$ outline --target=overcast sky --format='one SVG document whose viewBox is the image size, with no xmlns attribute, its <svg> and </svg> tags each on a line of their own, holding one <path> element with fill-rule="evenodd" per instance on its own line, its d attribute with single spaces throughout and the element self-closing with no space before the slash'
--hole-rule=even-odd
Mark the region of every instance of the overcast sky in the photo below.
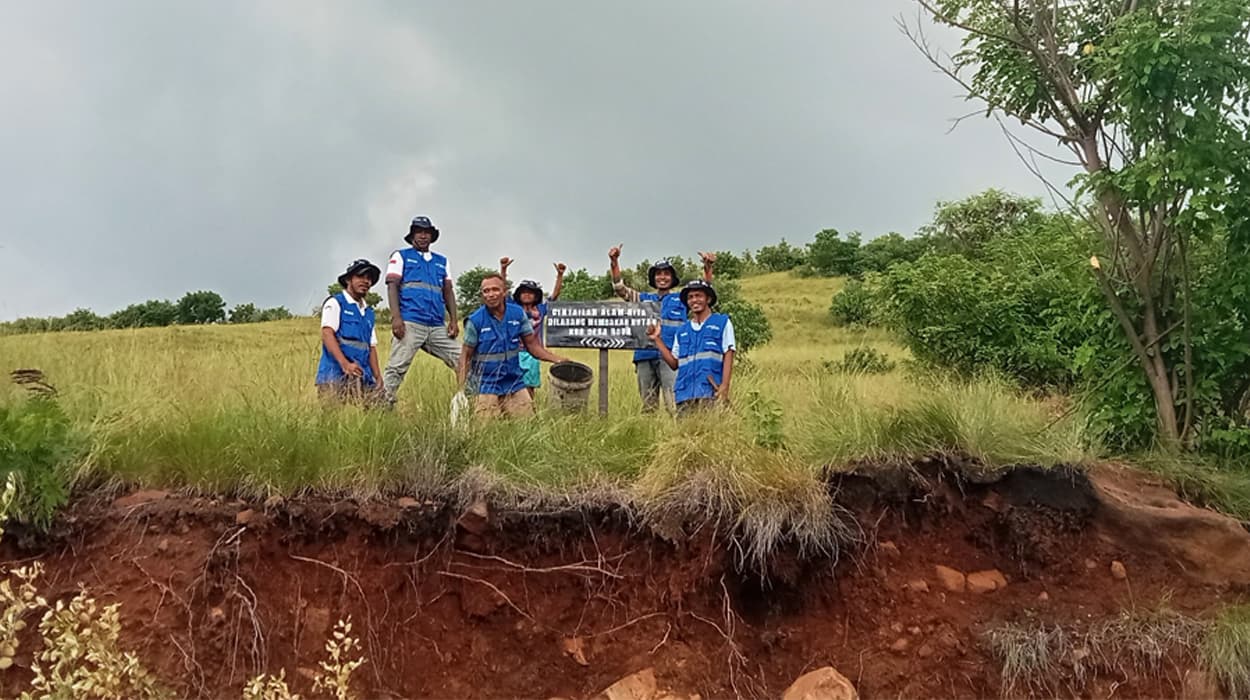
<svg viewBox="0 0 1250 700">
<path fill-rule="evenodd" d="M 515 277 L 536 276 L 549 286 L 554 259 L 600 271 L 609 245 L 624 241 L 625 262 L 704 249 L 752 249 L 782 238 L 804 243 L 820 228 L 911 233 L 930 217 L 935 203 L 995 186 L 1027 194 L 1041 194 L 993 122 L 970 119 L 949 135 L 950 120 L 970 110 L 949 81 L 935 73 L 894 26 L 899 13 L 915 14 L 909 0 L 732 1 L 728 0 L 375 2 L 266 0 L 56 2 L 0 2 L 0 275 L 21 282 L 0 298 L 0 319 L 66 313 L 81 305 L 106 314 L 129 303 L 212 288 L 233 304 L 244 301 L 308 312 L 351 259 L 365 256 L 382 265 L 416 214 L 428 215 L 443 232 L 437 247 L 458 271 L 513 255 Z"/>
</svg>

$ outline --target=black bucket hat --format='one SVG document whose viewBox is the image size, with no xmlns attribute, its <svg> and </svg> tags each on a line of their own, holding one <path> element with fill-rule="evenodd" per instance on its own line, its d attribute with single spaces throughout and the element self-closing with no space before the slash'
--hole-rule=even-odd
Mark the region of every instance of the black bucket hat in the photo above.
<svg viewBox="0 0 1250 700">
<path fill-rule="evenodd" d="M 657 272 L 661 270 L 667 270 L 671 272 L 673 278 L 673 282 L 672 286 L 675 287 L 681 284 L 681 280 L 675 267 L 667 260 L 660 260 L 650 266 L 648 270 L 648 282 L 652 288 L 657 288 L 655 280 Z"/>
<path fill-rule="evenodd" d="M 718 299 L 717 295 L 711 284 L 701 279 L 695 279 L 687 283 L 682 289 L 680 293 L 680 298 L 683 304 L 688 307 L 687 301 L 689 293 L 693 291 L 701 291 L 707 294 L 709 298 L 708 307 L 715 307 Z"/>
<path fill-rule="evenodd" d="M 432 223 L 428 217 L 422 216 L 418 216 L 412 219 L 409 232 L 404 238 L 407 243 L 411 244 L 416 231 L 422 229 L 431 231 L 431 242 L 437 241 L 439 237 L 439 231 Z"/>
<path fill-rule="evenodd" d="M 357 259 L 351 263 L 343 274 L 338 277 L 339 286 L 346 288 L 349 279 L 354 276 L 363 272 L 371 281 L 371 286 L 376 285 L 380 278 L 381 270 L 366 259 Z"/>
<path fill-rule="evenodd" d="M 539 282 L 533 280 L 527 279 L 520 282 L 514 291 L 512 296 L 515 302 L 521 304 L 520 295 L 522 291 L 527 290 L 537 294 L 537 303 L 541 303 L 544 298 L 544 292 Z"/>
</svg>

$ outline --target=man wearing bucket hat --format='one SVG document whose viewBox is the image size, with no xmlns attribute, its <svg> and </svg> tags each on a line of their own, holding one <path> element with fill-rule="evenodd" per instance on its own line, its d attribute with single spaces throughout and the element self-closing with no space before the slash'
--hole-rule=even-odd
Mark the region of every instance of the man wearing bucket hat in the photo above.
<svg viewBox="0 0 1250 700">
<path fill-rule="evenodd" d="M 459 346 L 454 341 L 459 332 L 453 282 L 446 257 L 429 250 L 431 244 L 439 239 L 439 231 L 426 216 L 414 217 L 404 239 L 411 247 L 395 251 L 390 258 L 386 272 L 386 280 L 394 341 L 383 378 L 386 398 L 393 406 L 398 391 L 418 351 L 423 350 L 441 360 L 453 370 L 458 366 Z"/>
<path fill-rule="evenodd" d="M 678 329 L 686 319 L 686 310 L 677 294 L 670 294 L 681 282 L 674 266 L 668 260 L 661 260 L 650 266 L 648 273 L 648 282 L 655 292 L 640 292 L 629 287 L 623 282 L 619 265 L 619 257 L 622 245 L 618 245 L 608 251 L 614 292 L 623 299 L 630 302 L 647 301 L 656 301 L 660 303 L 660 328 L 665 343 L 671 345 Z M 676 374 L 662 361 L 658 350 L 646 348 L 635 350 L 633 360 L 636 370 L 639 391 L 645 412 L 655 410 L 659 405 L 661 398 L 670 406 L 673 401 Z M 711 283 L 716 254 L 699 252 L 703 265 L 703 280 Z"/>
<path fill-rule="evenodd" d="M 720 402 L 728 401 L 736 346 L 732 323 L 728 315 L 712 312 L 718 300 L 714 288 L 705 281 L 695 280 L 686 284 L 679 296 L 688 313 L 688 318 L 676 332 L 671 349 L 664 340 L 661 326 L 655 324 L 649 328 L 648 333 L 665 363 L 676 371 L 675 399 L 679 415 Z"/>
<path fill-rule="evenodd" d="M 316 383 L 320 396 L 329 399 L 371 402 L 377 391 L 379 371 L 376 334 L 374 328 L 374 311 L 365 301 L 366 293 L 379 281 L 380 269 L 363 258 L 352 262 L 337 280 L 344 290 L 329 297 L 323 304 L 321 319 L 322 353 L 316 376 Z"/>
<path fill-rule="evenodd" d="M 543 343 L 543 327 L 548 310 L 542 287 L 537 281 L 525 279 L 518 284 L 512 295 L 512 300 L 521 307 L 531 321 L 535 338 L 539 345 Z M 541 363 L 527 351 L 521 350 L 519 359 L 525 378 L 525 384 L 532 399 L 541 382 Z M 556 277 L 552 292 L 546 301 L 556 301 L 563 289 L 563 277 L 567 268 L 564 263 L 556 262 L 554 266 L 556 270 Z M 509 257 L 502 257 L 500 261 L 500 275 L 507 286 L 507 270 L 514 261 Z"/>
<path fill-rule="evenodd" d="M 476 380 L 477 391 L 474 407 L 475 415 L 489 417 L 533 415 L 532 399 L 526 387 L 519 357 L 522 347 L 538 360 L 555 363 L 566 362 L 565 358 L 555 355 L 537 342 L 530 319 L 518 304 L 508 302 L 505 282 L 501 275 L 490 274 L 481 281 L 482 306 L 470 316 L 465 326 L 464 344 L 460 354 L 457 378 L 462 389 L 466 387 L 471 374 Z"/>
</svg>

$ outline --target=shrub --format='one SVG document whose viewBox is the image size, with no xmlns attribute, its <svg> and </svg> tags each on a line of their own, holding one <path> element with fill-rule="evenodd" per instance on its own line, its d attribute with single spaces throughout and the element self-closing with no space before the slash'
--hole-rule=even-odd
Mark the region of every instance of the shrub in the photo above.
<svg viewBox="0 0 1250 700">
<path fill-rule="evenodd" d="M 751 302 L 742 297 L 738 284 L 731 279 L 715 283 L 718 300 L 716 311 L 727 314 L 733 323 L 738 353 L 745 353 L 751 349 L 768 343 L 772 337 L 772 331 L 770 323 L 762 308 L 757 304 Z"/>
<path fill-rule="evenodd" d="M 888 233 L 877 237 L 860 246 L 858 253 L 858 266 L 861 273 L 883 272 L 895 263 L 902 262 L 914 262 L 930 249 L 931 243 L 927 238 L 921 237 L 906 238 L 898 233 Z"/>
<path fill-rule="evenodd" d="M 834 324 L 839 326 L 858 325 L 874 325 L 876 321 L 875 304 L 874 296 L 869 286 L 860 280 L 853 279 L 847 281 L 845 285 L 833 295 L 830 311 Z"/>
<path fill-rule="evenodd" d="M 177 304 L 177 319 L 179 324 L 205 324 L 226 322 L 226 303 L 218 293 L 210 291 L 196 291 L 186 293 Z"/>
<path fill-rule="evenodd" d="M 880 279 L 889 321 L 917 360 L 964 373 L 992 370 L 1030 386 L 1071 386 L 1077 377 L 1074 368 L 1077 348 L 1087 341 L 1091 328 L 1088 304 L 1097 294 L 1092 278 L 1079 265 L 1089 248 L 1077 225 L 1056 214 L 1043 228 L 1002 237 L 987 244 L 976 259 L 958 254 L 928 254 L 915 262 L 894 264 Z"/>
<path fill-rule="evenodd" d="M 826 229 L 817 233 L 813 242 L 807 245 L 806 264 L 819 276 L 850 276 L 860 273 L 859 260 L 860 236 L 858 232 L 848 234 L 844 240 L 836 229 Z"/>
<path fill-rule="evenodd" d="M 761 247 L 756 254 L 756 262 L 763 270 L 771 272 L 787 271 L 797 268 L 805 263 L 805 253 L 803 249 L 791 245 L 783 238 L 780 243 L 774 245 Z"/>
<path fill-rule="evenodd" d="M 861 346 L 847 351 L 841 361 L 828 361 L 823 364 L 829 370 L 850 373 L 877 374 L 887 373 L 895 369 L 897 365 L 884 354 L 875 348 L 867 346 Z"/>
<path fill-rule="evenodd" d="M 48 396 L 34 396 L 23 402 L 0 406 L 0 476 L 16 475 L 18 490 L 12 513 L 19 520 L 46 527 L 57 510 L 68 501 L 71 462 L 79 452 L 79 438 L 71 427 L 70 420 L 54 399 Z"/>
</svg>

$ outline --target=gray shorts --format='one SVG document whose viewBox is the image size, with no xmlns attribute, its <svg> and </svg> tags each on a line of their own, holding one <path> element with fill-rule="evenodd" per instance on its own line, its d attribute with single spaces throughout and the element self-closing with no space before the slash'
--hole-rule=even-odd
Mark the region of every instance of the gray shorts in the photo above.
<svg viewBox="0 0 1250 700">
<path fill-rule="evenodd" d="M 459 360 L 461 343 L 448 337 L 446 326 L 428 326 L 405 321 L 405 334 L 403 339 L 397 339 L 392 346 L 386 366 L 383 370 L 383 383 L 387 400 L 393 403 L 397 392 L 418 351 L 424 351 L 441 360 L 450 368 L 455 369 Z"/>
</svg>

